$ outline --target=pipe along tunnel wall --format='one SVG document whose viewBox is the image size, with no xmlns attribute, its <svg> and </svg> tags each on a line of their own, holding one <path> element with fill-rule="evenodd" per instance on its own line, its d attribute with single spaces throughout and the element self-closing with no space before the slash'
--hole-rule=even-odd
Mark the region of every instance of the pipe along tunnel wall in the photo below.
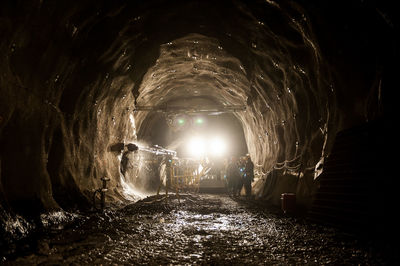
<svg viewBox="0 0 400 266">
<path fill-rule="evenodd" d="M 3 231 L 16 235 L 25 233 L 32 225 L 27 218 L 43 213 L 58 212 L 57 220 L 67 218 L 60 210 L 89 209 L 92 192 L 101 186 L 101 177 L 111 177 L 107 202 L 116 204 L 138 198 L 140 191 L 133 189 L 127 194 L 125 181 L 120 175 L 120 156 L 110 148 L 117 143 L 139 142 L 157 128 L 152 125 L 157 117 L 145 112 L 134 112 L 136 105 L 158 106 L 175 103 L 190 105 L 198 103 L 199 99 L 219 105 L 246 105 L 246 111 L 234 113 L 242 128 L 248 150 L 263 178 L 255 185 L 255 192 L 278 204 L 280 192 L 298 192 L 300 203 L 309 208 L 318 184 L 318 176 L 334 142 L 337 132 L 369 121 L 382 120 L 390 106 L 388 94 L 394 84 L 394 76 L 390 66 L 396 52 L 393 34 L 398 28 L 390 7 L 361 1 L 351 1 L 344 6 L 337 3 L 320 3 L 316 1 L 198 1 L 152 1 L 140 3 L 125 1 L 56 1 L 2 1 L 0 11 L 0 91 L 0 137 L 1 153 L 0 212 Z M 278 176 L 273 182 L 267 176 Z"/>
</svg>

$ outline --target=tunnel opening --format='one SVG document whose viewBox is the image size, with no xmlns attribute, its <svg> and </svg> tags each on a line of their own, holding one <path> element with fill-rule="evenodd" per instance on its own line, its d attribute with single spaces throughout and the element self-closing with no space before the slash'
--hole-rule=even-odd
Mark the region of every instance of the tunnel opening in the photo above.
<svg viewBox="0 0 400 266">
<path fill-rule="evenodd" d="M 229 110 L 228 106 L 220 106 L 213 100 L 202 97 L 183 97 L 161 105 L 161 107 L 150 107 L 138 106 L 139 110 L 147 109 L 148 114 L 138 130 L 138 143 L 154 146 L 158 149 L 165 147 L 176 152 L 172 170 L 172 178 L 180 175 L 180 180 L 175 182 L 183 182 L 193 184 L 189 186 L 180 186 L 183 190 L 214 191 L 221 192 L 226 191 L 226 167 L 232 157 L 244 157 L 248 152 L 243 130 L 240 120 L 234 115 L 234 109 Z M 154 179 L 152 190 L 154 191 L 160 177 L 152 170 L 153 175 L 140 175 L 139 187 L 143 187 L 143 183 L 150 183 L 145 180 Z M 195 171 L 198 176 L 197 181 L 192 178 Z M 207 190 L 202 187 L 208 182 Z M 182 175 L 186 175 L 187 180 L 184 181 Z M 197 188 L 192 182 L 198 182 Z M 239 109 L 244 107 L 234 107 Z M 214 187 L 210 184 L 214 182 Z M 154 165 L 150 168 L 155 169 Z"/>
<path fill-rule="evenodd" d="M 191 155 L 187 148 L 188 141 L 191 136 L 200 136 L 211 139 L 214 137 L 220 137 L 225 139 L 229 148 L 229 153 L 223 154 L 226 157 L 233 156 L 244 156 L 247 152 L 247 147 L 242 127 L 240 122 L 233 114 L 217 112 L 212 112 L 210 115 L 205 112 L 201 113 L 193 113 L 187 114 L 183 111 L 176 114 L 172 113 L 166 113 L 149 115 L 148 121 L 144 121 L 142 127 L 138 132 L 138 142 L 148 143 L 150 145 L 159 145 L 177 151 L 179 157 L 190 157 Z M 199 109 L 208 110 L 203 107 Z M 192 105 L 191 108 L 197 108 Z"/>
</svg>

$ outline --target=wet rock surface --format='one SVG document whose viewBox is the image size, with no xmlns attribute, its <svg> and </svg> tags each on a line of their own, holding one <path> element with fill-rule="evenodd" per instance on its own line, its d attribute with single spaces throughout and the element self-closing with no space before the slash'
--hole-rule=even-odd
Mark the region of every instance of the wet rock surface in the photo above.
<svg viewBox="0 0 400 266">
<path fill-rule="evenodd" d="M 152 196 L 118 210 L 108 210 L 103 213 L 84 216 L 62 230 L 51 230 L 24 243 L 19 243 L 18 253 L 2 257 L 2 263 L 9 265 L 41 264 L 46 265 L 61 264 L 65 265 L 96 264 L 249 264 L 291 264 L 374 265 L 389 264 L 396 261 L 394 248 L 386 244 L 360 240 L 335 229 L 307 223 L 304 219 L 285 216 L 276 211 L 263 208 L 254 201 L 222 195 L 194 194 L 185 194 L 179 196 L 171 195 L 167 198 L 163 196 Z"/>
</svg>

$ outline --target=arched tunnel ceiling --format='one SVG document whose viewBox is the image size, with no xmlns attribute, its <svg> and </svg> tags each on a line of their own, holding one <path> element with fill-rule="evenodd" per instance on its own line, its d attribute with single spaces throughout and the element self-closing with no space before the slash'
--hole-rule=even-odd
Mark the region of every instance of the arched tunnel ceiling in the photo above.
<svg viewBox="0 0 400 266">
<path fill-rule="evenodd" d="M 297 4 L 292 6 L 297 20 L 293 19 L 275 3 L 262 3 L 265 10 L 261 20 L 255 17 L 250 7 L 240 2 L 225 2 L 213 9 L 210 3 L 190 2 L 174 8 L 174 13 L 156 14 L 162 17 L 163 24 L 153 38 L 158 40 L 171 30 L 182 35 L 175 39 L 170 37 L 175 34 L 168 34 L 165 42 L 160 44 L 158 56 L 143 77 L 139 86 L 137 105 L 158 105 L 185 96 L 209 96 L 222 105 L 247 105 L 247 111 L 236 115 L 242 121 L 250 152 L 258 163 L 268 168 L 278 161 L 291 160 L 305 154 L 311 158 L 310 165 L 315 164 L 319 159 L 326 134 L 321 128 L 327 127 L 329 118 L 334 119 L 334 91 L 329 76 L 329 72 L 325 71 L 318 47 L 309 24 Z M 139 114 L 136 121 L 139 130 L 146 114 Z M 153 16 L 142 16 L 137 20 L 153 21 Z M 300 123 L 297 122 L 299 112 L 298 103 L 302 106 Z M 226 16 L 219 16 L 223 10 L 229 10 Z M 310 145 L 320 146 L 317 153 Z M 310 158 L 303 158 L 307 163 Z M 209 11 L 205 17 L 204 10 Z M 190 13 L 191 19 L 187 18 Z"/>
<path fill-rule="evenodd" d="M 247 98 L 246 92 L 249 87 L 249 82 L 246 77 L 244 69 L 239 60 L 226 53 L 220 45 L 217 40 L 198 34 L 190 34 L 184 37 L 160 46 L 160 56 L 157 60 L 154 66 L 149 69 L 142 81 L 137 102 L 138 106 L 149 104 L 153 106 L 176 106 L 188 108 L 201 109 L 213 108 L 223 106 L 227 106 L 238 105 L 245 106 Z M 152 129 L 150 128 L 145 131 L 139 122 L 137 126 L 141 135 L 149 135 Z M 140 113 L 136 116 L 138 122 L 142 120 L 141 116 L 148 118 L 147 113 Z M 146 119 L 147 123 L 151 122 Z"/>
<path fill-rule="evenodd" d="M 9 201 L 36 198 L 45 209 L 56 208 L 66 191 L 88 191 L 99 185 L 100 176 L 112 176 L 111 186 L 118 186 L 120 161 L 109 149 L 114 144 L 136 141 L 138 129 L 150 121 L 148 113 L 134 111 L 136 105 L 158 105 L 190 97 L 205 97 L 221 105 L 237 104 L 246 106 L 246 111 L 235 114 L 243 126 L 248 149 L 257 166 L 268 172 L 276 163 L 294 160 L 312 169 L 321 158 L 326 157 L 337 131 L 375 117 L 381 113 L 383 83 L 382 77 L 391 73 L 387 66 L 396 45 L 391 36 L 397 25 L 390 13 L 390 9 L 362 1 L 354 1 L 345 8 L 340 4 L 311 1 L 128 1 L 87 1 L 72 2 L 68 1 L 6 1 L 0 10 L 1 54 L 0 66 L 1 110 L 2 184 L 5 196 Z M 369 21 L 374 27 L 364 28 L 362 21 Z M 26 169 L 21 171 L 18 166 L 28 162 Z M 19 154 L 15 153 L 15 146 L 26 152 Z"/>
<path fill-rule="evenodd" d="M 238 59 L 224 52 L 217 40 L 198 34 L 190 34 L 184 37 L 160 46 L 160 56 L 157 60 L 155 65 L 149 69 L 142 81 L 139 91 L 138 106 L 142 103 L 150 103 L 157 105 L 165 103 L 177 98 L 190 96 L 195 97 L 207 96 L 215 99 L 221 105 L 226 105 L 243 104 L 247 97 L 245 93 L 248 89 L 250 85 L 243 67 Z M 228 94 L 224 93 L 226 90 Z"/>
</svg>

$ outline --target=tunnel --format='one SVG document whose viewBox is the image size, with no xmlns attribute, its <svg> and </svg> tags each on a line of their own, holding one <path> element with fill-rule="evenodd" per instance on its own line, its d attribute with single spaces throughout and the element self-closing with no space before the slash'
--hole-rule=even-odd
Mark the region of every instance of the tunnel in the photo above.
<svg viewBox="0 0 400 266">
<path fill-rule="evenodd" d="M 130 216 L 129 225 L 122 226 L 121 218 L 140 211 L 149 216 L 173 212 L 171 204 L 195 204 L 193 209 L 224 224 L 235 212 L 248 222 L 258 220 L 240 208 L 256 208 L 257 214 L 270 212 L 276 222 L 273 227 L 262 217 L 255 231 L 262 235 L 269 232 L 276 237 L 289 234 L 276 228 L 284 223 L 302 236 L 292 246 L 314 251 L 313 261 L 307 260 L 303 253 L 294 259 L 286 255 L 292 252 L 286 245 L 282 256 L 264 255 L 259 249 L 256 261 L 246 256 L 253 251 L 231 251 L 232 257 L 205 253 L 195 255 L 183 252 L 181 256 L 155 259 L 145 244 L 151 237 L 146 235 L 137 246 L 133 244 L 124 253 L 138 254 L 124 262 L 118 254 L 108 261 L 104 247 L 94 255 L 98 260 L 72 261 L 76 263 L 157 264 L 181 263 L 220 264 L 235 263 L 268 264 L 344 264 L 387 264 L 395 261 L 398 231 L 396 222 L 398 182 L 395 167 L 395 91 L 397 86 L 398 30 L 397 9 L 388 1 L 357 0 L 345 1 L 224 0 L 218 1 L 183 0 L 115 1 L 60 1 L 32 0 L 28 1 L 3 1 L 0 5 L 0 148 L 0 209 L 1 261 L 7 263 L 66 263 L 68 255 L 59 257 L 55 248 L 62 234 L 73 239 L 71 225 L 92 231 L 92 222 L 101 230 L 143 226 Z M 167 187 L 165 172 L 170 154 L 181 158 L 190 156 L 185 147 L 188 138 L 200 134 L 208 141 L 217 135 L 226 141 L 225 158 L 249 155 L 255 166 L 251 197 L 228 197 L 224 192 L 210 194 L 194 192 L 179 194 L 170 189 L 170 199 L 159 200 Z M 346 246 L 335 246 L 333 258 L 315 251 L 320 244 L 337 241 Z M 288 213 L 282 211 L 284 194 L 296 195 L 296 206 Z M 222 249 L 224 245 L 207 236 L 207 228 L 196 231 L 196 237 Z M 158 226 L 167 225 L 170 219 L 157 216 Z M 192 206 L 175 212 L 183 219 Z M 322 232 L 318 241 L 310 238 L 317 229 Z M 141 260 L 140 248 L 152 256 Z M 336 230 L 343 233 L 343 238 L 333 240 Z M 95 241 L 118 241 L 109 236 Z M 241 244 L 243 239 L 225 240 Z"/>
</svg>

